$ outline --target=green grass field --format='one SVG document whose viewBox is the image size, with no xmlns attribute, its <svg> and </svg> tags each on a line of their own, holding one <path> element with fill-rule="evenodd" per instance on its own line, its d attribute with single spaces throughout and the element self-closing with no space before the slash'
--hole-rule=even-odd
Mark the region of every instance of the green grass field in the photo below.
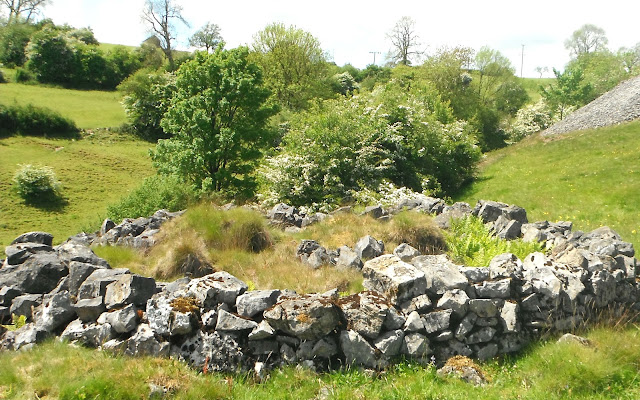
<svg viewBox="0 0 640 400">
<path fill-rule="evenodd" d="M 535 103 L 541 98 L 540 91 L 540 85 L 545 87 L 554 82 L 555 82 L 555 78 L 523 78 L 519 80 L 529 95 L 531 99 L 531 103 Z"/>
<path fill-rule="evenodd" d="M 640 204 L 637 200 L 640 195 L 640 120 L 632 123 L 602 129 L 578 132 L 551 138 L 531 137 L 515 145 L 489 154 L 480 169 L 479 179 L 454 199 L 474 204 L 479 199 L 487 199 L 520 205 L 526 209 L 530 221 L 548 220 L 552 221 L 567 220 L 574 222 L 574 229 L 588 231 L 607 224 L 623 236 L 624 240 L 632 242 L 636 248 L 640 248 Z"/>
<path fill-rule="evenodd" d="M 52 109 L 73 120 L 80 129 L 90 129 L 112 127 L 117 127 L 126 122 L 126 116 L 120 103 L 121 97 L 121 92 L 88 91 L 74 90 L 51 87 L 13 83 L 0 84 L 0 104 L 11 104 L 16 103 L 22 105 L 31 104 Z"/>
<path fill-rule="evenodd" d="M 106 132 L 100 132 L 80 140 L 61 139 L 57 140 L 31 137 L 11 137 L 0 140 L 0 233 L 0 247 L 2 251 L 9 242 L 24 231 L 41 230 L 54 234 L 57 243 L 89 226 L 95 227 L 105 215 L 107 205 L 114 203 L 129 190 L 137 186 L 143 178 L 154 173 L 148 155 L 149 143 L 138 141 L 128 137 Z M 11 181 L 20 164 L 29 164 L 52 166 L 63 186 L 62 192 L 65 202 L 61 205 L 45 208 L 27 205 L 13 190 Z"/>
</svg>

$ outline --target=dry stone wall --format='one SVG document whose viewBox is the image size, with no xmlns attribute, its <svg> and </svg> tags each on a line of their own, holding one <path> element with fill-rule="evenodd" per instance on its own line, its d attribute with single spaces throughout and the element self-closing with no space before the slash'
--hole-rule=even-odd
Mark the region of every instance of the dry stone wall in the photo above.
<svg viewBox="0 0 640 400">
<path fill-rule="evenodd" d="M 586 233 L 572 231 L 571 223 L 528 222 L 524 208 L 483 200 L 473 208 L 463 202 L 448 206 L 441 200 L 423 196 L 405 201 L 388 210 L 367 210 L 380 218 L 388 218 L 401 209 L 413 209 L 438 214 L 437 221 L 446 226 L 450 217 L 473 214 L 492 224 L 497 235 L 509 238 L 523 236 L 528 240 L 545 241 L 551 246 L 547 254 L 534 253 L 521 260 L 509 253 L 496 256 L 487 267 L 473 268 L 454 264 L 446 255 L 421 255 L 405 246 L 391 254 L 378 254 L 385 249 L 372 237 L 363 238 L 355 251 L 348 248 L 325 252 L 324 262 L 333 263 L 344 256 L 351 267 L 362 269 L 366 291 L 345 297 L 334 290 L 321 294 L 301 295 L 289 290 L 248 290 L 247 284 L 222 270 L 196 279 L 182 278 L 168 284 L 121 269 L 114 269 L 93 253 L 81 235 L 53 247 L 51 235 L 35 231 L 18 237 L 6 250 L 7 257 L 0 269 L 0 318 L 6 322 L 11 314 L 25 315 L 28 324 L 14 331 L 0 332 L 2 349 L 12 350 L 26 349 L 54 335 L 66 340 L 134 356 L 147 355 L 175 357 L 206 371 L 263 370 L 290 363 L 321 370 L 349 365 L 380 369 L 402 356 L 441 364 L 455 355 L 484 359 L 516 352 L 546 332 L 571 330 L 605 309 L 638 308 L 637 266 L 633 246 L 607 227 Z M 300 227 L 310 218 L 280 204 L 269 215 L 280 223 Z M 297 254 L 308 261 L 321 247 L 316 243 L 302 242 Z"/>
</svg>

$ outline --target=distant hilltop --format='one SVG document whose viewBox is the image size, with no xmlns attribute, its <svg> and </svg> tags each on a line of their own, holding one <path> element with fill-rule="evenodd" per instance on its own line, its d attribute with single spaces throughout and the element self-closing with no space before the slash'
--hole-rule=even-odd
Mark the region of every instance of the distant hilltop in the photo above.
<svg viewBox="0 0 640 400">
<path fill-rule="evenodd" d="M 591 129 L 613 125 L 634 120 L 640 118 L 640 75 L 625 81 L 585 106 L 572 113 L 563 120 L 553 125 L 543 132 L 542 135 L 546 136 L 565 133 L 578 130 Z"/>
</svg>

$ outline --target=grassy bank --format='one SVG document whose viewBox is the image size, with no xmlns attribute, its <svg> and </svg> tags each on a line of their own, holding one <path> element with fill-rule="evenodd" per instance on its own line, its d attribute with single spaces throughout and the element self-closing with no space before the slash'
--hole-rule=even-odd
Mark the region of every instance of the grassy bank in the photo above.
<svg viewBox="0 0 640 400">
<path fill-rule="evenodd" d="M 454 199 L 474 204 L 479 199 L 488 199 L 520 205 L 526 209 L 530 221 L 547 220 L 553 221 L 569 220 L 574 222 L 574 229 L 588 231 L 607 224 L 623 236 L 624 240 L 632 242 L 636 248 L 640 248 L 640 204 L 636 200 L 640 195 L 640 121 L 612 127 L 579 132 L 550 138 L 533 137 L 510 147 L 491 153 L 481 166 L 478 180 L 463 191 Z"/>
<path fill-rule="evenodd" d="M 46 107 L 58 112 L 64 116 L 73 120 L 80 129 L 90 129 L 112 127 L 117 127 L 126 122 L 126 117 L 120 101 L 121 97 L 121 92 L 89 91 L 74 90 L 34 85 L 27 85 L 15 83 L 0 84 L 0 103 L 9 105 L 15 103 L 22 105 L 32 104 L 41 107 Z"/>
<path fill-rule="evenodd" d="M 154 173 L 148 155 L 149 143 L 138 141 L 129 137 L 101 131 L 80 140 L 60 139 L 56 140 L 32 137 L 11 137 L 0 140 L 0 196 L 0 249 L 21 233 L 32 230 L 43 230 L 54 234 L 54 241 L 59 242 L 89 226 L 95 227 L 105 215 L 107 205 L 115 202 L 125 193 L 138 185 L 143 178 Z M 63 201 L 57 204 L 34 206 L 25 203 L 12 188 L 12 178 L 19 165 L 28 163 L 52 167 L 62 184 Z"/>
</svg>

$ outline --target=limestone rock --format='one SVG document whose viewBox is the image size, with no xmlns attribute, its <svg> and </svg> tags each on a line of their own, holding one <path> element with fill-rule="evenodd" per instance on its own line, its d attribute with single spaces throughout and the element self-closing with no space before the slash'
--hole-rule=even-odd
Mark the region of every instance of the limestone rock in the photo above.
<svg viewBox="0 0 640 400">
<path fill-rule="evenodd" d="M 375 292 L 362 292 L 340 299 L 337 303 L 341 309 L 345 317 L 348 329 L 355 331 L 366 338 L 371 339 L 378 337 L 383 325 L 389 308 L 384 298 Z"/>
<path fill-rule="evenodd" d="M 107 324 L 98 324 L 94 323 L 90 324 L 83 323 L 80 319 L 78 319 L 71 322 L 62 333 L 60 337 L 62 340 L 66 340 L 70 342 L 78 342 L 91 347 L 97 348 L 107 341 L 112 339 L 111 327 Z"/>
<path fill-rule="evenodd" d="M 10 314 L 19 316 L 22 315 L 26 316 L 27 321 L 31 321 L 33 316 L 33 310 L 41 304 L 43 300 L 43 295 L 37 294 L 28 294 L 15 297 L 11 304 L 10 310 Z"/>
<path fill-rule="evenodd" d="M 443 295 L 447 290 L 458 289 L 465 289 L 469 284 L 467 278 L 461 273 L 456 265 L 450 261 L 446 255 L 425 255 L 417 257 L 412 260 L 411 264 L 421 271 L 425 276 L 427 292 L 432 295 Z"/>
<path fill-rule="evenodd" d="M 412 265 L 404 262 L 394 255 L 384 255 L 372 260 L 367 261 L 362 270 L 364 278 L 363 286 L 369 290 L 377 291 L 385 295 L 392 303 L 397 304 L 418 296 L 426 292 L 426 281 L 424 273 Z"/>
<path fill-rule="evenodd" d="M 430 334 L 443 331 L 449 329 L 452 310 L 447 310 L 435 311 L 425 314 L 422 318 L 425 328 L 426 333 Z"/>
<path fill-rule="evenodd" d="M 403 344 L 401 349 L 401 353 L 417 359 L 421 359 L 426 357 L 433 352 L 432 351 L 429 346 L 429 340 L 423 334 L 417 333 L 409 333 L 404 335 Z"/>
<path fill-rule="evenodd" d="M 109 324 L 116 333 L 125 333 L 133 331 L 136 328 L 138 319 L 137 310 L 134 306 L 130 304 L 123 308 L 118 310 L 114 310 L 102 314 L 98 319 L 98 323 Z"/>
<path fill-rule="evenodd" d="M 35 232 L 30 232 L 22 234 L 12 241 L 11 245 L 22 243 L 32 243 L 43 244 L 48 246 L 52 246 L 53 236 L 52 234 L 45 232 L 37 231 L 33 231 Z"/>
<path fill-rule="evenodd" d="M 69 291 L 72 296 L 77 296 L 80 287 L 89 276 L 97 269 L 103 269 L 106 267 L 90 264 L 84 263 L 76 261 L 69 262 Z"/>
<path fill-rule="evenodd" d="M 166 356 L 169 354 L 170 346 L 168 342 L 163 342 L 157 339 L 155 334 L 148 324 L 139 324 L 136 331 L 127 341 L 126 350 L 126 354 L 136 356 L 152 356 L 157 357 Z"/>
<path fill-rule="evenodd" d="M 231 305 L 235 305 L 237 297 L 245 292 L 248 288 L 247 284 L 225 271 L 221 271 L 203 277 L 194 279 L 189 282 L 187 290 L 189 294 L 194 296 L 200 303 L 202 307 L 211 308 L 220 303 L 225 303 Z"/>
<path fill-rule="evenodd" d="M 26 260 L 34 254 L 43 253 L 50 253 L 54 251 L 52 247 L 48 245 L 44 244 L 36 243 L 18 243 L 6 247 L 5 250 L 6 259 L 6 263 L 10 265 L 15 265 L 24 263 Z"/>
<path fill-rule="evenodd" d="M 359 239 L 355 246 L 355 251 L 361 259 L 365 260 L 369 260 L 381 256 L 384 252 L 384 243 L 368 235 Z"/>
<path fill-rule="evenodd" d="M 272 327 L 289 335 L 305 340 L 316 340 L 323 337 L 335 329 L 338 325 L 340 321 L 339 309 L 334 303 L 326 298 L 315 296 L 299 296 L 297 297 L 285 298 L 269 309 L 264 312 L 264 318 Z"/>
<path fill-rule="evenodd" d="M 269 325 L 267 321 L 263 320 L 249 333 L 248 337 L 250 341 L 255 340 L 261 340 L 271 338 L 275 336 L 275 330 Z"/>
<path fill-rule="evenodd" d="M 239 315 L 250 318 L 262 312 L 276 303 L 278 298 L 281 294 L 281 290 L 256 290 L 252 291 L 249 291 L 237 297 L 236 302 L 236 307 Z"/>
<path fill-rule="evenodd" d="M 343 246 L 339 248 L 339 256 L 336 260 L 336 266 L 342 268 L 347 268 L 362 269 L 363 263 L 361 259 L 356 252 L 347 246 Z"/>
<path fill-rule="evenodd" d="M 218 317 L 217 321 L 216 330 L 222 331 L 235 332 L 248 330 L 252 330 L 258 326 L 258 324 L 251 320 L 228 312 L 224 310 L 220 310 L 218 313 Z"/>
<path fill-rule="evenodd" d="M 468 306 L 469 298 L 467 294 L 463 290 L 459 289 L 451 289 L 453 290 L 446 291 L 437 303 L 437 307 L 441 309 L 450 309 L 456 317 L 462 318 L 466 314 Z"/>
<path fill-rule="evenodd" d="M 375 350 L 361 335 L 354 331 L 350 330 L 340 332 L 340 345 L 346 358 L 346 363 L 349 365 L 354 365 L 363 366 L 369 368 L 376 368 L 377 364 L 377 359 L 375 354 Z"/>
<path fill-rule="evenodd" d="M 496 317 L 498 314 L 498 308 L 494 300 L 488 299 L 471 299 L 468 303 L 468 310 L 473 313 L 482 318 L 487 318 Z"/>
<path fill-rule="evenodd" d="M 394 249 L 393 254 L 399 257 L 402 261 L 409 262 L 414 258 L 421 255 L 421 252 L 407 243 L 402 243 Z"/>
<path fill-rule="evenodd" d="M 129 269 L 111 269 L 101 268 L 93 271 L 84 281 L 78 289 L 78 293 L 77 295 L 78 299 L 86 299 L 98 297 L 104 298 L 108 285 L 118 280 L 122 275 L 129 274 Z"/>
<path fill-rule="evenodd" d="M 27 258 L 22 264 L 14 265 L 8 265 L 0 269 L 0 286 L 14 287 L 24 293 L 39 294 L 47 293 L 54 289 L 62 278 L 68 274 L 68 268 L 62 264 L 54 252 L 46 252 L 44 253 L 36 253 Z"/>
<path fill-rule="evenodd" d="M 115 281 L 109 284 L 106 288 L 104 299 L 107 309 L 112 309 L 129 304 L 133 304 L 137 306 L 142 306 L 155 294 L 156 288 L 155 279 L 134 274 L 126 274 L 121 276 Z"/>
<path fill-rule="evenodd" d="M 401 350 L 403 342 L 404 336 L 404 332 L 398 329 L 398 330 L 389 331 L 384 333 L 374 340 L 373 343 L 376 349 L 380 351 L 384 357 L 389 358 L 393 357 L 399 354 Z"/>
<path fill-rule="evenodd" d="M 62 262 L 68 264 L 73 261 L 76 261 L 89 264 L 101 266 L 105 268 L 110 268 L 110 267 L 107 261 L 97 256 L 89 247 L 76 242 L 66 242 L 54 248 Z"/>
<path fill-rule="evenodd" d="M 87 299 L 82 299 L 73 304 L 73 308 L 78 318 L 81 322 L 85 322 L 96 321 L 101 314 L 106 311 L 106 307 L 102 298 L 98 297 L 97 298 Z"/>
<path fill-rule="evenodd" d="M 45 296 L 42 308 L 35 316 L 36 325 L 37 329 L 49 332 L 53 332 L 63 327 L 76 318 L 76 313 L 71 303 L 69 294 L 66 290 L 52 295 Z"/>
</svg>

